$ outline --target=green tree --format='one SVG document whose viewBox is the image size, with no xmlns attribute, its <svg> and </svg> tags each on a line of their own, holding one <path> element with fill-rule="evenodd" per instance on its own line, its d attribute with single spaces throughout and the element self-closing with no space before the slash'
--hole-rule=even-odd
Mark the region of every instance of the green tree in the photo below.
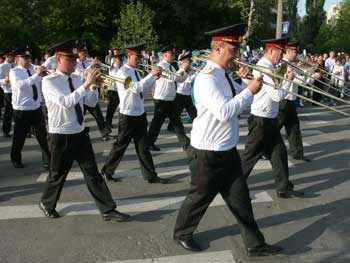
<svg viewBox="0 0 350 263">
<path fill-rule="evenodd" d="M 349 48 L 350 40 L 350 36 L 349 32 L 350 24 L 350 0 L 346 0 L 341 7 L 338 19 L 336 20 L 335 31 L 336 38 L 335 42 L 336 44 L 335 49 L 339 51 L 341 51 L 350 52 L 350 46 Z"/>
<path fill-rule="evenodd" d="M 111 46 L 121 49 L 130 44 L 135 44 L 146 43 L 148 49 L 156 49 L 158 42 L 158 37 L 153 28 L 152 21 L 155 15 L 155 12 L 146 6 L 140 1 L 136 1 L 131 0 L 120 12 L 120 20 L 117 21 L 118 31 L 117 35 L 113 38 L 111 42 Z"/>
<path fill-rule="evenodd" d="M 336 44 L 335 25 L 327 23 L 327 22 L 325 19 L 321 26 L 315 42 L 316 44 L 314 49 L 314 53 L 322 54 L 323 53 L 327 53 L 331 50 L 334 49 Z"/>
<path fill-rule="evenodd" d="M 304 43 L 304 47 L 309 51 L 314 52 L 315 46 L 317 45 L 316 40 L 319 31 L 322 24 L 326 17 L 325 12 L 323 8 L 325 0 L 306 0 L 306 15 L 303 19 L 301 26 L 301 31 L 302 29 L 301 37 Z"/>
</svg>

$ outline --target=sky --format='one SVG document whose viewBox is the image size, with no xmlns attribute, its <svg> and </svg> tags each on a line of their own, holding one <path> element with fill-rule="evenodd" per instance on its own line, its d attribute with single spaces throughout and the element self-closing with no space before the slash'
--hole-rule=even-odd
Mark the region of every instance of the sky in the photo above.
<svg viewBox="0 0 350 263">
<path fill-rule="evenodd" d="M 305 14 L 305 2 L 307 1 L 303 0 L 299 0 L 298 7 L 298 11 L 300 16 L 304 16 Z M 341 2 L 341 0 L 326 0 L 324 6 L 324 10 L 327 11 L 330 6 L 330 5 Z"/>
</svg>

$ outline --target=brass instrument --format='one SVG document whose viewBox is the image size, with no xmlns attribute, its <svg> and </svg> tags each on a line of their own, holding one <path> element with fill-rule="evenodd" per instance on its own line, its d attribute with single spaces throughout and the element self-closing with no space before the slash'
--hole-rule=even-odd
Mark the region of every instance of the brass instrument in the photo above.
<svg viewBox="0 0 350 263">
<path fill-rule="evenodd" d="M 344 85 L 343 89 L 349 91 L 350 91 L 350 89 L 346 88 L 345 86 L 350 86 L 350 83 L 342 79 L 336 75 L 331 73 L 326 70 L 317 67 L 317 63 L 316 65 L 314 65 L 306 60 L 300 59 L 299 60 L 299 61 L 310 67 L 311 67 L 315 66 L 319 71 L 320 69 L 320 72 L 326 75 L 331 76 L 331 77 L 341 81 L 344 82 Z M 332 85 L 326 84 L 324 85 L 330 86 Z"/>
<path fill-rule="evenodd" d="M 164 70 L 162 67 L 162 74 L 163 72 L 165 73 L 171 76 L 171 75 L 176 77 L 180 77 L 179 78 L 184 76 L 184 72 L 179 72 L 181 73 L 173 72 L 168 70 Z M 139 64 L 139 66 L 143 67 L 148 70 L 152 69 L 153 66 L 154 68 L 154 66 L 146 64 Z M 169 76 L 163 75 L 161 75 L 162 77 L 170 79 L 169 78 Z"/>
<path fill-rule="evenodd" d="M 288 61 L 284 60 L 283 60 L 282 64 L 286 64 L 293 69 L 299 72 L 307 78 L 311 77 L 318 67 L 317 65 L 313 65 L 309 67 L 302 67 L 300 68 L 297 66 Z M 341 90 L 325 82 L 318 79 L 317 81 L 321 83 L 327 87 L 329 89 L 330 89 L 334 90 L 338 92 L 342 92 Z M 343 87 L 344 90 L 348 90 L 347 88 Z M 297 78 L 299 80 L 303 81 L 303 79 Z M 314 85 L 311 86 L 315 87 Z"/>
<path fill-rule="evenodd" d="M 41 77 L 47 76 L 48 75 L 52 73 L 43 66 L 39 65 L 31 64 L 31 65 L 34 69 L 35 70 L 37 69 L 35 68 L 42 67 L 45 69 L 42 71 Z"/>
<path fill-rule="evenodd" d="M 337 100 L 343 102 L 348 105 L 350 104 L 348 101 L 346 101 L 320 90 L 304 85 L 300 83 L 297 83 L 291 80 L 285 79 L 283 71 L 285 67 L 283 67 L 280 69 L 276 68 L 276 70 L 260 66 L 252 65 L 248 63 L 238 61 L 234 61 L 239 65 L 241 65 L 246 66 L 253 70 L 255 70 L 264 74 L 268 76 L 274 80 L 275 84 L 276 85 L 273 85 L 269 83 L 263 82 L 263 84 L 270 86 L 276 89 L 280 89 L 288 93 L 303 99 L 317 105 L 343 115 L 349 117 L 349 114 L 345 112 L 313 100 L 309 98 L 304 96 L 282 88 L 280 87 L 280 83 L 285 80 L 294 84 L 298 85 L 304 88 L 321 94 L 330 98 L 336 99 Z"/>
<path fill-rule="evenodd" d="M 131 77 L 124 78 L 120 78 L 113 76 L 108 75 L 103 73 L 99 73 L 97 77 L 97 83 L 101 83 L 105 85 L 103 86 L 112 86 L 114 82 L 118 82 L 122 84 L 123 84 L 125 90 L 126 89 L 130 88 L 130 85 L 132 81 Z"/>
</svg>

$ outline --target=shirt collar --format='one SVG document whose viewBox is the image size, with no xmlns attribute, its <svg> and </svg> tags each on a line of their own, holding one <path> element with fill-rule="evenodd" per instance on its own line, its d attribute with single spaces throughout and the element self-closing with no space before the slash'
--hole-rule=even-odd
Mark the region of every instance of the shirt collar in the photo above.
<svg viewBox="0 0 350 263">
<path fill-rule="evenodd" d="M 68 81 L 68 78 L 71 77 L 71 76 L 64 73 L 57 69 L 56 69 L 55 73 L 56 73 L 60 75 L 67 81 Z"/>
</svg>

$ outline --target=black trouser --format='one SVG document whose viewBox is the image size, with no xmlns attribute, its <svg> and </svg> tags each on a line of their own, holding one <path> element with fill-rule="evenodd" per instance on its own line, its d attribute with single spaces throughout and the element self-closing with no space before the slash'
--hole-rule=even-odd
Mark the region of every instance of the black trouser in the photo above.
<svg viewBox="0 0 350 263">
<path fill-rule="evenodd" d="M 288 100 L 284 100 L 280 102 L 278 118 L 278 122 L 280 130 L 284 126 L 289 144 L 289 148 L 290 154 L 294 157 L 304 157 L 304 152 L 301 133 L 300 128 L 300 124 L 296 108 L 294 101 Z"/>
<path fill-rule="evenodd" d="M 135 148 L 138 159 L 141 167 L 141 171 L 143 176 L 145 180 L 149 180 L 157 176 L 154 165 L 152 156 L 148 147 L 147 136 L 147 129 L 148 121 L 147 123 L 146 112 L 142 116 L 131 116 L 120 114 L 119 115 L 118 138 L 113 145 L 109 155 L 104 166 L 104 170 L 109 174 L 113 174 L 120 162 L 132 138 L 134 140 Z"/>
<path fill-rule="evenodd" d="M 48 147 L 47 138 L 47 134 L 44 116 L 41 107 L 37 108 L 39 109 L 23 111 L 19 110 L 13 110 L 14 126 L 14 130 L 11 151 L 11 162 L 17 162 L 22 160 L 21 152 L 23 148 L 25 142 L 26 136 L 31 126 L 35 128 L 35 135 L 40 146 L 42 151 L 43 159 L 43 163 L 48 163 L 50 159 L 50 155 Z"/>
<path fill-rule="evenodd" d="M 12 93 L 5 93 L 4 96 L 4 108 L 3 127 L 3 133 L 9 133 L 11 130 L 13 113 L 12 102 Z"/>
<path fill-rule="evenodd" d="M 108 188 L 103 178 L 99 172 L 96 162 L 94 153 L 88 132 L 87 128 L 80 133 L 67 135 L 63 134 L 49 134 L 51 155 L 51 165 L 49 174 L 46 181 L 41 199 L 47 209 L 55 209 L 63 188 L 67 176 L 72 166 L 73 161 L 77 161 L 84 176 L 88 189 L 101 213 L 105 213 L 115 208 L 116 205 Z"/>
<path fill-rule="evenodd" d="M 182 147 L 187 147 L 189 143 L 189 138 L 187 137 L 182 123 L 180 117 L 176 114 L 174 101 L 154 100 L 154 116 L 150 124 L 148 134 L 150 146 L 154 144 L 160 132 L 162 124 L 164 123 L 164 119 L 168 117 L 174 128 L 175 132 Z"/>
<path fill-rule="evenodd" d="M 90 107 L 86 105 L 84 105 L 84 116 L 87 110 L 92 116 L 93 116 L 96 121 L 98 128 L 102 136 L 104 136 L 111 132 L 110 131 L 107 127 L 106 127 L 104 119 L 99 103 L 97 103 L 95 107 Z"/>
<path fill-rule="evenodd" d="M 2 88 L 0 86 L 0 119 L 2 116 L 2 108 L 4 105 L 4 92 Z"/>
<path fill-rule="evenodd" d="M 242 173 L 240 157 L 236 148 L 226 151 L 213 151 L 199 150 L 190 146 L 188 150 L 189 154 L 191 177 L 191 187 L 179 211 L 175 225 L 174 233 L 174 237 L 179 238 L 182 240 L 187 240 L 191 238 L 205 212 L 217 194 L 221 194 L 231 212 L 234 216 L 240 228 L 243 241 L 246 247 L 254 247 L 263 244 L 265 241 L 264 237 L 260 231 L 254 218 L 248 187 L 245 179 Z"/>
<path fill-rule="evenodd" d="M 176 116 L 177 114 L 180 118 L 181 120 L 181 114 L 184 108 L 186 110 L 190 117 L 192 122 L 197 115 L 197 111 L 194 105 L 193 104 L 192 99 L 190 95 L 184 95 L 177 93 L 175 99 L 174 104 L 175 102 L 175 108 Z M 169 126 L 167 127 L 171 127 L 173 123 L 169 122 Z"/>
<path fill-rule="evenodd" d="M 106 113 L 106 123 L 110 128 L 112 125 L 112 120 L 115 112 L 120 102 L 119 96 L 117 91 L 109 90 L 107 91 L 108 101 Z"/>
<path fill-rule="evenodd" d="M 293 185 L 289 180 L 288 160 L 287 151 L 282 136 L 281 136 L 277 118 L 270 119 L 251 115 L 248 119 L 248 130 L 249 130 L 242 158 L 242 167 L 244 176 L 247 178 L 250 174 L 253 168 L 263 154 L 267 156 L 271 162 L 273 174 L 277 191 L 284 191 L 293 189 Z"/>
</svg>

